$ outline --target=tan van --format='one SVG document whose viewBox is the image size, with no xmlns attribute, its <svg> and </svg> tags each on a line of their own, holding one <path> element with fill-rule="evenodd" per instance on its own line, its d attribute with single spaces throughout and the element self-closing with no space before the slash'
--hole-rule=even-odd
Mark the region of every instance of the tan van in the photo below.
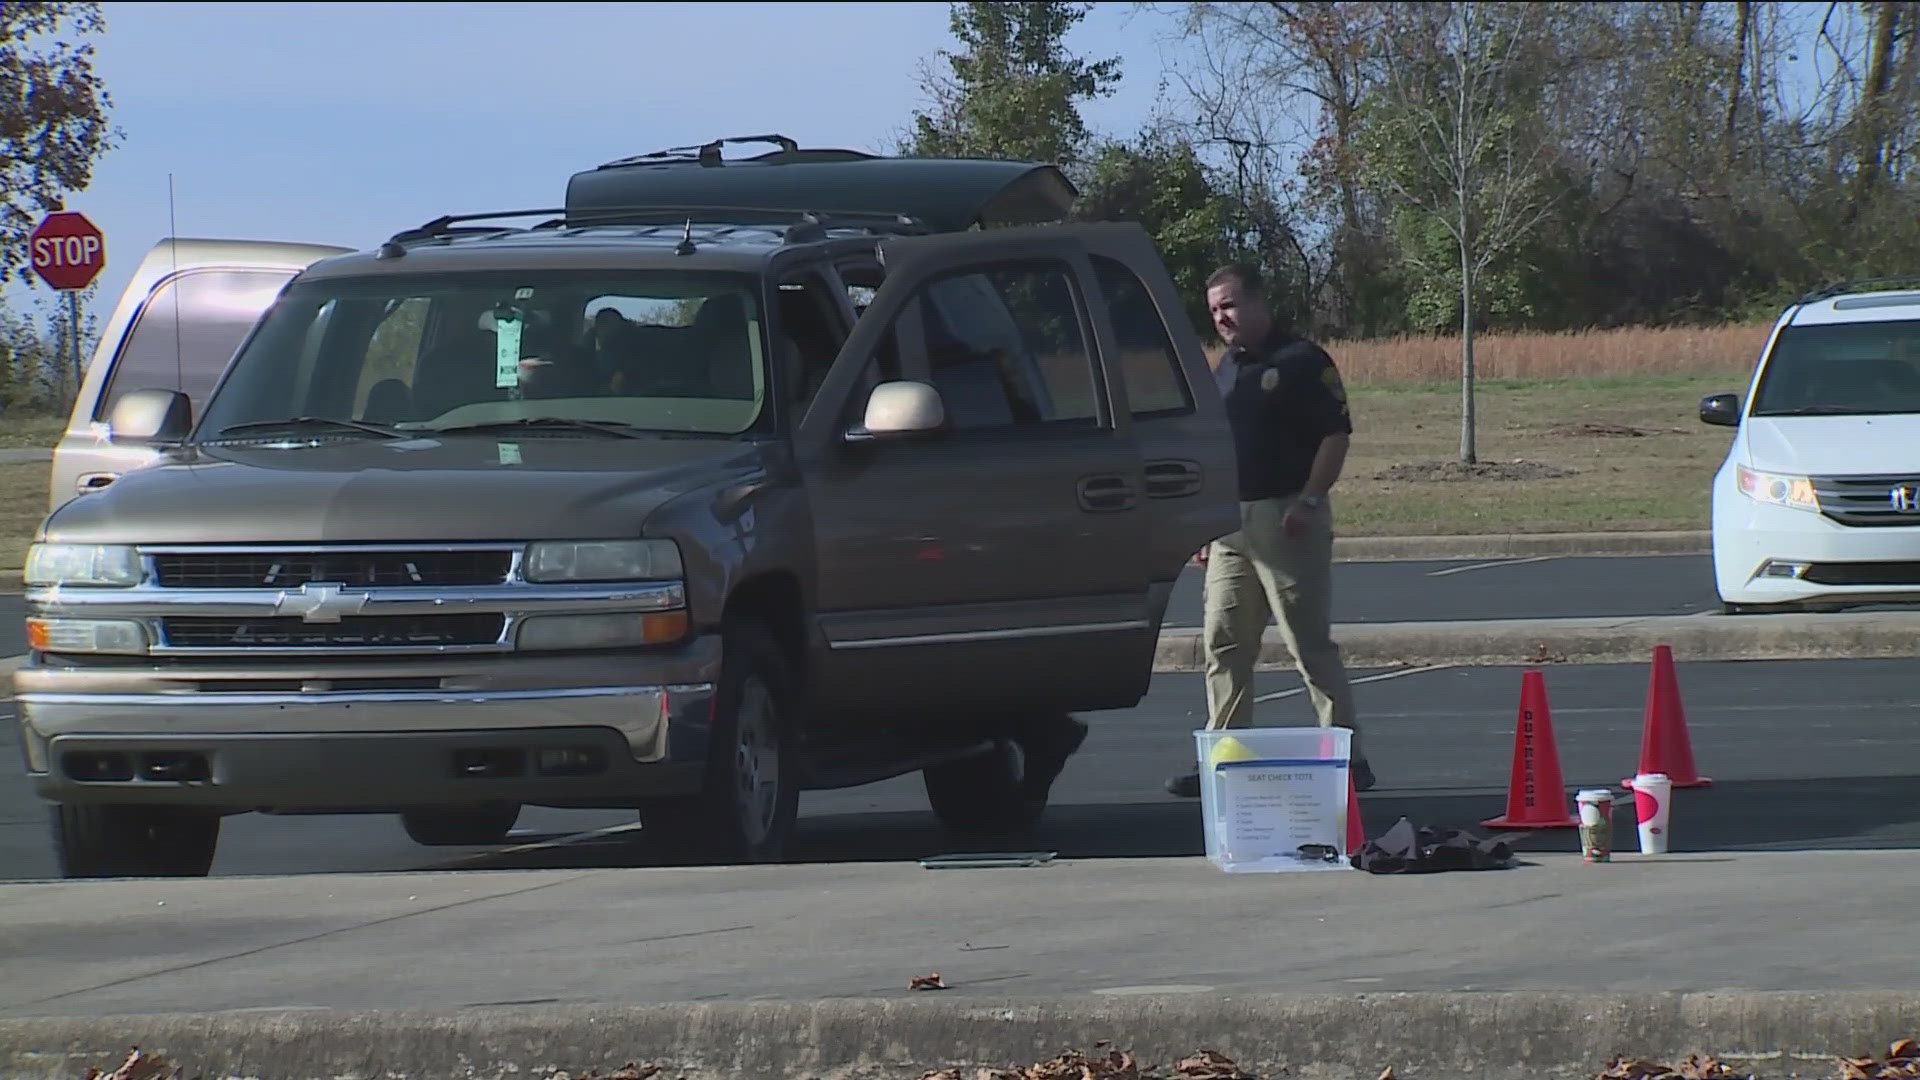
<svg viewBox="0 0 1920 1080">
<path fill-rule="evenodd" d="M 111 442 L 107 419 L 119 398 L 131 390 L 154 387 L 181 391 L 199 409 L 249 330 L 295 274 L 320 259 L 350 251 L 342 247 L 249 240 L 177 238 L 160 240 L 146 253 L 120 297 L 102 331 L 53 462 L 49 501 L 50 512 L 74 497 L 104 487 L 120 475 L 151 462 L 159 452 L 152 446 Z"/>
</svg>

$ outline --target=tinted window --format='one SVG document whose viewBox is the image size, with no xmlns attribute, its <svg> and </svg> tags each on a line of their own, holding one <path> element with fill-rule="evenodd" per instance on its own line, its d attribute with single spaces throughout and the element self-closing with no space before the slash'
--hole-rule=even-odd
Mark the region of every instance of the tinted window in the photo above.
<svg viewBox="0 0 1920 1080">
<path fill-rule="evenodd" d="M 952 275 L 930 282 L 918 295 L 932 382 L 942 395 L 951 426 L 958 429 L 1061 423 L 1096 425 L 1099 413 L 1080 307 L 1067 268 L 1050 264 L 995 268 Z"/>
<path fill-rule="evenodd" d="M 206 411 L 205 431 L 296 416 L 377 421 L 417 431 L 548 418 L 611 422 L 649 430 L 736 434 L 753 426 L 761 415 L 767 387 L 766 344 L 756 282 L 746 275 L 686 271 L 528 271 L 308 280 L 291 288 L 233 364 L 233 376 Z"/>
<path fill-rule="evenodd" d="M 1781 330 L 1756 395 L 1752 415 L 1920 413 L 1920 321 L 1907 320 L 1863 323 L 1789 326 Z"/>
<path fill-rule="evenodd" d="M 122 394 L 144 388 L 179 389 L 192 399 L 197 413 L 245 335 L 293 274 L 277 270 L 211 270 L 189 272 L 168 280 L 149 297 L 124 342 L 96 416 L 103 419 Z"/>
<path fill-rule="evenodd" d="M 1133 416 L 1191 413 L 1194 404 L 1175 347 L 1148 289 L 1128 266 L 1109 258 L 1096 256 L 1092 260 L 1121 352 L 1121 368 Z"/>
</svg>

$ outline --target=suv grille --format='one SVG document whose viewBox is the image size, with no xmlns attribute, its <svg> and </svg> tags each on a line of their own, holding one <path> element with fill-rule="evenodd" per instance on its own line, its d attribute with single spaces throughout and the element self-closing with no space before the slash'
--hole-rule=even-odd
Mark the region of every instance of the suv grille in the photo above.
<svg viewBox="0 0 1920 1080">
<path fill-rule="evenodd" d="M 509 550 L 457 550 L 449 551 L 393 551 L 166 553 L 152 556 L 159 587 L 209 589 L 279 587 L 325 582 L 353 587 L 494 585 L 506 581 L 513 558 Z"/>
<path fill-rule="evenodd" d="M 1878 526 L 1920 526 L 1920 512 L 1902 510 L 1896 492 L 1904 488 L 1920 488 L 1920 476 L 1887 475 L 1881 476 L 1810 477 L 1824 516 L 1843 525 L 1871 527 Z"/>
<path fill-rule="evenodd" d="M 308 623 L 298 618 L 278 617 L 251 619 L 174 616 L 160 621 L 167 646 L 175 648 L 409 648 L 492 645 L 500 638 L 506 618 L 500 614 L 455 614 L 412 616 L 349 616 L 336 623 Z"/>
</svg>

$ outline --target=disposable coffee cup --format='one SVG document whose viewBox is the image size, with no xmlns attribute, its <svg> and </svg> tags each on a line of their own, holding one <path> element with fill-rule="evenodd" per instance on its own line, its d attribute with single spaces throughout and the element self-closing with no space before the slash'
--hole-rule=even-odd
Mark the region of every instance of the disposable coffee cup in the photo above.
<svg viewBox="0 0 1920 1080">
<path fill-rule="evenodd" d="M 1580 790 L 1576 796 L 1580 819 L 1580 834 L 1584 861 L 1591 862 L 1610 862 L 1611 846 L 1611 823 L 1613 800 L 1612 792 L 1605 789 Z"/>
<path fill-rule="evenodd" d="M 1639 832 L 1641 854 L 1657 854 L 1667 852 L 1669 847 L 1669 828 L 1671 793 L 1671 778 L 1665 774 L 1638 774 L 1634 779 L 1634 793 Z"/>
</svg>

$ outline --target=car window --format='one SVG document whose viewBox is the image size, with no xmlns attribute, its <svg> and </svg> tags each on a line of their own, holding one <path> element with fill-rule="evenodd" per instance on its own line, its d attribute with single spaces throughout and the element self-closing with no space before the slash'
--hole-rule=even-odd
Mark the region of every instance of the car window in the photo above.
<svg viewBox="0 0 1920 1080">
<path fill-rule="evenodd" d="M 1105 300 L 1120 352 L 1120 364 L 1132 415 L 1139 417 L 1180 415 L 1193 412 L 1193 398 L 1172 339 L 1146 285 L 1126 264 L 1104 256 L 1092 257 L 1096 277 Z"/>
<path fill-rule="evenodd" d="M 229 384 L 208 406 L 205 430 L 294 416 L 378 421 L 414 431 L 545 418 L 616 422 L 643 429 L 725 435 L 743 433 L 759 421 L 768 392 L 767 347 L 758 284 L 750 274 L 672 270 L 541 270 L 313 279 L 294 286 L 235 360 Z"/>
<path fill-rule="evenodd" d="M 197 413 L 243 339 L 294 272 L 266 269 L 192 270 L 167 280 L 150 295 L 126 336 L 94 416 L 104 419 L 122 394 L 141 389 L 178 389 L 191 399 Z"/>
<path fill-rule="evenodd" d="M 956 431 L 1053 424 L 1096 426 L 1099 414 L 1082 309 L 1067 266 L 1050 262 L 1000 266 L 945 275 L 924 285 L 917 296 L 930 377 L 943 399 L 950 424 Z"/>
<path fill-rule="evenodd" d="M 1920 320 L 1787 326 L 1781 330 L 1756 392 L 1752 416 L 1808 414 L 1920 414 Z"/>
</svg>

